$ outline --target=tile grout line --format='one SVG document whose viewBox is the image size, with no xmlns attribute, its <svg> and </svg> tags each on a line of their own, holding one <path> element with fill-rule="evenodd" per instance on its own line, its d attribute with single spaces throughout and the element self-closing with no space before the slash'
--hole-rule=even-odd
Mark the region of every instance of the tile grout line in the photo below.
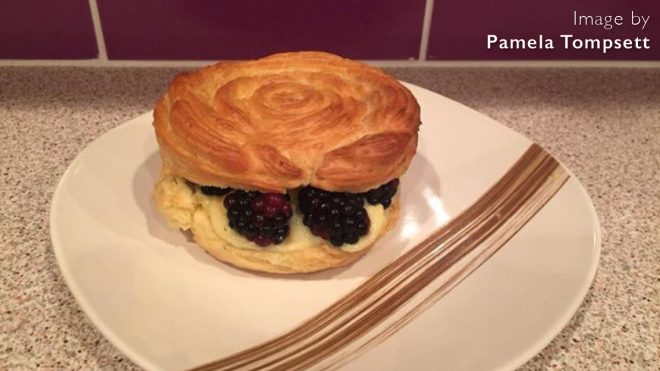
<svg viewBox="0 0 660 371">
<path fill-rule="evenodd" d="M 89 3 L 92 20 L 97 44 L 98 54 L 96 61 L 108 61 L 108 58 L 104 38 L 98 7 L 96 0 L 89 0 Z"/>
<path fill-rule="evenodd" d="M 493 68 L 631 68 L 660 68 L 660 61 L 630 60 L 426 60 L 422 61 L 416 60 L 362 60 L 360 61 L 380 67 L 433 67 L 456 68 L 464 67 Z M 28 60 L 24 59 L 0 59 L 0 67 L 80 67 L 103 68 L 118 68 L 127 67 L 142 68 L 146 67 L 161 68 L 175 67 L 188 68 L 195 68 L 215 63 L 219 60 L 109 60 L 105 58 L 79 60 L 61 59 L 63 60 L 43 59 Z"/>
<path fill-rule="evenodd" d="M 427 55 L 431 23 L 434 1 L 435 0 L 426 0 L 422 30 L 419 53 L 419 61 L 427 61 Z"/>
</svg>

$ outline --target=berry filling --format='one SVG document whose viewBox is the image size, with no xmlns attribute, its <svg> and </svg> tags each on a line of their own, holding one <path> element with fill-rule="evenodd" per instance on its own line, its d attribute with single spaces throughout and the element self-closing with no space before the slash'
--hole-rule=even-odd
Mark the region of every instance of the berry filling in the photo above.
<svg viewBox="0 0 660 371">
<path fill-rule="evenodd" d="M 303 222 L 313 234 L 326 240 L 338 247 L 344 244 L 354 244 L 369 232 L 371 222 L 363 203 L 363 198 L 371 205 L 382 205 L 385 210 L 391 205 L 393 196 L 396 194 L 399 183 L 399 179 L 393 179 L 387 183 L 363 193 L 331 192 L 311 186 L 302 187 L 298 193 L 298 207 L 303 217 Z M 289 233 L 289 220 L 293 214 L 289 194 L 265 193 L 209 186 L 200 186 L 201 193 L 211 196 L 226 196 L 224 202 L 229 222 L 229 227 L 256 244 L 263 247 L 273 244 L 279 244 L 285 240 Z"/>
<path fill-rule="evenodd" d="M 310 230 L 314 234 L 328 241 L 335 246 L 340 246 L 345 243 L 352 244 L 357 243 L 358 239 L 369 232 L 370 222 L 360 194 L 355 194 L 340 192 L 332 192 L 309 186 L 301 188 L 298 194 L 298 206 L 303 216 L 303 222 Z"/>
<path fill-rule="evenodd" d="M 289 234 L 288 222 L 292 215 L 292 211 L 289 196 L 284 194 L 251 192 L 237 190 L 228 194 L 224 200 L 224 205 L 227 210 L 227 215 L 229 222 L 229 227 L 256 244 L 263 247 L 273 244 L 280 244 Z"/>
<path fill-rule="evenodd" d="M 380 204 L 386 209 L 391 205 L 392 199 L 395 194 L 396 194 L 399 183 L 399 179 L 394 179 L 376 188 L 372 189 L 362 194 L 365 199 L 372 205 Z"/>
</svg>

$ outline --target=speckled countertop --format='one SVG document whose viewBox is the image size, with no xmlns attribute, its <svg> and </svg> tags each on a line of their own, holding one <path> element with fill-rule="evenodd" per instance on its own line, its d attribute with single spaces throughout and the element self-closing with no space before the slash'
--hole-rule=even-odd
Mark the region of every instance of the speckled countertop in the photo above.
<svg viewBox="0 0 660 371">
<path fill-rule="evenodd" d="M 660 69 L 493 69 L 403 68 L 388 70 L 397 77 L 428 88 L 485 113 L 543 145 L 571 169 L 585 185 L 597 209 L 604 233 L 600 268 L 584 303 L 564 331 L 544 350 L 521 369 L 526 370 L 562 369 L 579 370 L 659 370 L 660 362 Z M 81 311 L 61 278 L 49 239 L 48 211 L 56 182 L 77 153 L 102 133 L 150 109 L 177 69 L 25 68 L 0 68 L 0 205 L 0 369 L 133 369 L 137 368 L 102 337 Z"/>
</svg>

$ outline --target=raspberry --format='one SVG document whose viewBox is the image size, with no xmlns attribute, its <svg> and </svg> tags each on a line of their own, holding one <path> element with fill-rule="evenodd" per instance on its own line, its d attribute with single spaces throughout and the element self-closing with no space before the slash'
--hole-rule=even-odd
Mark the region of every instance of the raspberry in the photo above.
<svg viewBox="0 0 660 371">
<path fill-rule="evenodd" d="M 386 210 L 391 204 L 392 197 L 396 194 L 399 183 L 399 179 L 394 179 L 382 185 L 377 188 L 372 189 L 362 194 L 365 199 L 372 205 L 381 204 Z"/>
<path fill-rule="evenodd" d="M 289 196 L 284 194 L 238 191 L 230 192 L 225 198 L 224 202 L 230 227 L 249 240 L 262 247 L 283 242 L 289 233 L 288 222 L 292 214 Z"/>
<path fill-rule="evenodd" d="M 340 246 L 345 243 L 353 244 L 369 232 L 370 222 L 361 198 L 359 194 L 355 194 L 340 192 L 331 192 L 310 186 L 302 188 L 298 195 L 298 206 L 303 216 L 303 222 L 310 230 L 314 234 L 328 241 L 335 246 Z"/>
</svg>

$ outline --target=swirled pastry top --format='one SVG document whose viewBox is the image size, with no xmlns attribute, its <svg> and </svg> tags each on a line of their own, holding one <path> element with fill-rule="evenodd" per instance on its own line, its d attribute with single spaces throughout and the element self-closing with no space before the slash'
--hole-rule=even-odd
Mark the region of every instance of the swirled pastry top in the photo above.
<svg viewBox="0 0 660 371">
<path fill-rule="evenodd" d="M 379 69 L 331 54 L 318 52 L 279 53 L 253 61 L 220 63 L 177 76 L 157 104 L 154 113 L 154 124 L 162 159 L 173 172 L 198 184 L 277 192 L 309 184 L 326 190 L 359 192 L 377 186 L 401 175 L 407 168 L 416 150 L 420 113 L 416 100 L 405 87 Z"/>
</svg>

